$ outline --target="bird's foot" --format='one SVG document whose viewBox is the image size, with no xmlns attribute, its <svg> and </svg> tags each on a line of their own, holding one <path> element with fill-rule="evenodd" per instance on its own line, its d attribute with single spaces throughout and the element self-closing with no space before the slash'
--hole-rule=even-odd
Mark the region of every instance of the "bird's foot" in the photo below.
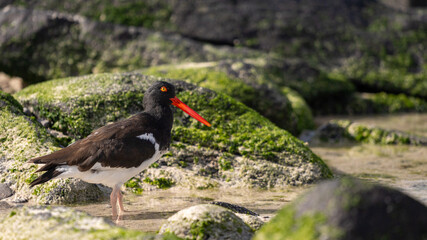
<svg viewBox="0 0 427 240">
<path fill-rule="evenodd" d="M 123 221 L 123 215 L 119 214 L 120 215 L 112 216 L 112 220 L 115 224 L 119 224 L 121 221 L 122 219 Z"/>
</svg>

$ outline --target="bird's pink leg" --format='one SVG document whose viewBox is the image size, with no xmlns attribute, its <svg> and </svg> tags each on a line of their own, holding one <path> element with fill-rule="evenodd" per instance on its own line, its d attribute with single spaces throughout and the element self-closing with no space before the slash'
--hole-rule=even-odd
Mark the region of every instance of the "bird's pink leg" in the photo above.
<svg viewBox="0 0 427 240">
<path fill-rule="evenodd" d="M 110 201 L 112 209 L 112 219 L 113 221 L 117 221 L 118 220 L 117 215 L 117 187 L 114 187 L 110 196 Z M 120 192 L 120 189 L 119 190 Z"/>
<path fill-rule="evenodd" d="M 122 216 L 125 211 L 124 207 L 123 206 L 123 196 L 120 190 L 118 192 L 117 201 L 118 199 L 119 209 L 119 219 Z"/>
</svg>

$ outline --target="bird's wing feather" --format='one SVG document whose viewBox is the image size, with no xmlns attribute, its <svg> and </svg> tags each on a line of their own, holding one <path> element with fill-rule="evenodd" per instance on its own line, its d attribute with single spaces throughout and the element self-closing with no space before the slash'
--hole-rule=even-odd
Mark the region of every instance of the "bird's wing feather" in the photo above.
<svg viewBox="0 0 427 240">
<path fill-rule="evenodd" d="M 154 123 L 148 115 L 143 117 L 136 115 L 131 118 L 108 125 L 97 129 L 84 139 L 80 140 L 69 146 L 51 154 L 31 159 L 28 162 L 46 165 L 36 171 L 45 171 L 58 165 L 74 165 L 79 166 L 79 170 L 86 171 L 93 167 L 94 164 L 98 162 L 103 166 L 115 167 L 123 165 L 125 167 L 134 167 L 138 166 L 145 160 L 153 156 L 156 148 L 146 140 L 136 138 L 136 136 L 146 133 L 151 133 L 156 130 L 152 127 Z"/>
</svg>

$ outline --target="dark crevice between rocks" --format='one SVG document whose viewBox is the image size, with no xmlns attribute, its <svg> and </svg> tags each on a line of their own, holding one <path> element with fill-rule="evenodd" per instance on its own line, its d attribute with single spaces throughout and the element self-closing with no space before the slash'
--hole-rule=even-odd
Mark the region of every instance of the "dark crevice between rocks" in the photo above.
<svg viewBox="0 0 427 240">
<path fill-rule="evenodd" d="M 232 42 L 227 40 L 221 40 L 209 39 L 193 36 L 185 34 L 179 33 L 182 37 L 189 39 L 190 39 L 197 42 L 202 43 L 210 44 L 216 46 L 229 46 L 233 47 L 236 45 Z"/>
</svg>

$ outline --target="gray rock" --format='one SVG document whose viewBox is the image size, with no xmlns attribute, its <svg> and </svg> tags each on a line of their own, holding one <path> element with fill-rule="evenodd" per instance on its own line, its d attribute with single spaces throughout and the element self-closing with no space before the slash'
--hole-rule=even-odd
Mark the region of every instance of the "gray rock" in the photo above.
<svg viewBox="0 0 427 240">
<path fill-rule="evenodd" d="M 253 231 L 256 231 L 260 229 L 260 228 L 265 222 L 260 216 L 259 218 L 259 214 L 241 206 L 224 202 L 219 202 L 215 201 L 210 203 L 211 204 L 217 205 L 228 209 L 232 211 L 239 217 L 249 226 L 250 226 Z"/>
<path fill-rule="evenodd" d="M 378 185 L 371 184 L 351 178 L 346 177 L 329 181 L 320 184 L 296 201 L 282 209 L 271 221 L 264 225 L 254 238 L 255 240 L 270 239 L 305 239 L 386 239 L 427 239 L 427 207 L 414 199 L 396 190 Z"/>
<path fill-rule="evenodd" d="M 237 216 L 243 220 L 254 232 L 259 230 L 264 224 L 265 223 L 264 219 L 258 216 L 251 215 L 239 213 L 236 213 L 236 217 Z"/>
<path fill-rule="evenodd" d="M 0 200 L 1 200 L 5 198 L 7 198 L 13 195 L 14 193 L 12 189 L 10 189 L 10 188 L 7 184 L 3 183 L 0 183 Z"/>
<path fill-rule="evenodd" d="M 40 203 L 45 204 L 68 204 L 96 202 L 108 199 L 109 194 L 111 190 L 107 188 L 99 188 L 98 185 L 94 184 L 87 183 L 79 179 L 72 179 L 62 179 L 50 181 L 39 187 L 46 190 L 38 192 L 36 196 L 32 196 Z"/>
<path fill-rule="evenodd" d="M 427 138 L 422 136 L 418 136 L 399 131 L 383 129 L 378 127 L 366 125 L 346 120 L 332 120 L 320 126 L 315 132 L 306 132 L 299 137 L 313 145 L 325 142 L 342 143 L 354 141 L 367 143 L 382 144 L 401 144 L 425 146 L 427 145 Z"/>
<path fill-rule="evenodd" d="M 232 212 L 222 207 L 210 204 L 201 204 L 203 205 L 198 205 L 182 210 L 170 217 L 164 225 L 160 229 L 159 233 L 173 233 L 180 237 L 188 239 L 202 239 L 206 240 L 221 239 L 227 239 L 232 240 L 236 239 L 247 240 L 251 239 L 253 232 L 249 226 L 247 225 L 238 217 Z"/>
<path fill-rule="evenodd" d="M 0 210 L 5 209 L 11 208 L 12 206 L 8 204 L 8 203 L 4 201 L 0 201 Z"/>
</svg>

